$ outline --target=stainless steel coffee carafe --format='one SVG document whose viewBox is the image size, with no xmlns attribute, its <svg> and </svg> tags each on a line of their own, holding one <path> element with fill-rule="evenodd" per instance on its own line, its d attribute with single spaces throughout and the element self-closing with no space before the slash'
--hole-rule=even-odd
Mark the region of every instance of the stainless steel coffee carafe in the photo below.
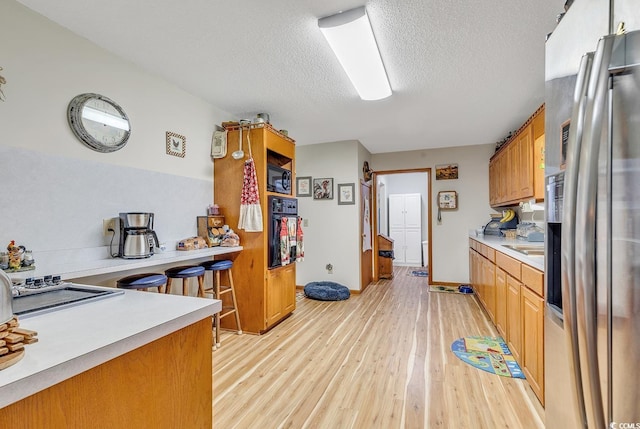
<svg viewBox="0 0 640 429">
<path fill-rule="evenodd" d="M 120 213 L 119 217 L 120 225 L 120 243 L 118 256 L 127 259 L 135 259 L 151 257 L 154 253 L 154 248 L 159 246 L 158 238 L 153 228 L 154 214 L 146 212 L 130 212 L 126 213 Z"/>
</svg>

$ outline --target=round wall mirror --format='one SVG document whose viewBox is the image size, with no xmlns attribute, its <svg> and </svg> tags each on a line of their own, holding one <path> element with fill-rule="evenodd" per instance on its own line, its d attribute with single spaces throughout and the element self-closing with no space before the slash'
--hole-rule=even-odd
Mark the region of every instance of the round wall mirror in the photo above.
<svg viewBox="0 0 640 429">
<path fill-rule="evenodd" d="M 85 93 L 74 97 L 69 104 L 67 114 L 69 123 L 73 132 L 80 141 L 93 150 L 104 153 L 117 151 L 126 145 L 131 132 L 129 119 L 125 112 L 116 102 L 102 95 L 91 93 Z"/>
</svg>

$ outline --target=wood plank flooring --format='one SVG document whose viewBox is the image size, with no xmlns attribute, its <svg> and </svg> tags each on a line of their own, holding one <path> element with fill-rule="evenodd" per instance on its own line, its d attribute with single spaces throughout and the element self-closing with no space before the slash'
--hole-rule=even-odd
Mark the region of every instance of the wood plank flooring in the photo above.
<svg viewBox="0 0 640 429">
<path fill-rule="evenodd" d="M 396 267 L 393 280 L 382 280 L 346 301 L 324 302 L 305 298 L 299 301 L 293 315 L 269 332 L 261 336 L 246 334 L 239 336 L 231 331 L 222 333 L 222 347 L 213 352 L 214 370 L 214 428 L 472 428 L 543 428 L 544 411 L 524 380 L 500 377 L 474 368 L 460 361 L 450 350 L 451 343 L 458 338 L 470 335 L 498 335 L 472 295 L 429 292 L 426 278 L 409 276 L 409 267 Z"/>
</svg>

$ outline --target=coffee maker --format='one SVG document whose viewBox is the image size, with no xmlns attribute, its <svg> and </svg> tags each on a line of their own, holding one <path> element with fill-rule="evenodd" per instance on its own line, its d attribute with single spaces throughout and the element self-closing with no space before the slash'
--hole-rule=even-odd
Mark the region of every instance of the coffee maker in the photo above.
<svg viewBox="0 0 640 429">
<path fill-rule="evenodd" d="M 119 213 L 120 234 L 119 249 L 118 256 L 125 259 L 135 259 L 148 258 L 154 254 L 154 247 L 159 247 L 157 235 L 153 229 L 154 217 L 154 213 L 137 212 Z"/>
</svg>

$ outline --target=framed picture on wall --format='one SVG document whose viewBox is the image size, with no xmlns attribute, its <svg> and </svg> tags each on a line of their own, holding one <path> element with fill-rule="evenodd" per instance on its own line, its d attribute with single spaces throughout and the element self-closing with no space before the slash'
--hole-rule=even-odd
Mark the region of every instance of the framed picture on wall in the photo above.
<svg viewBox="0 0 640 429">
<path fill-rule="evenodd" d="M 436 165 L 436 180 L 458 179 L 458 164 L 447 164 L 445 165 Z"/>
<path fill-rule="evenodd" d="M 333 178 L 313 178 L 313 200 L 329 200 L 333 199 Z"/>
<path fill-rule="evenodd" d="M 311 183 L 312 177 L 296 177 L 296 197 L 310 197 L 312 194 L 311 187 Z"/>
<path fill-rule="evenodd" d="M 167 154 L 183 158 L 185 157 L 186 147 L 186 137 L 182 135 L 175 133 L 167 131 L 166 134 L 166 152 Z"/>
<path fill-rule="evenodd" d="M 347 183 L 345 184 L 337 184 L 338 201 L 338 205 L 351 205 L 355 204 L 355 183 Z"/>
</svg>

